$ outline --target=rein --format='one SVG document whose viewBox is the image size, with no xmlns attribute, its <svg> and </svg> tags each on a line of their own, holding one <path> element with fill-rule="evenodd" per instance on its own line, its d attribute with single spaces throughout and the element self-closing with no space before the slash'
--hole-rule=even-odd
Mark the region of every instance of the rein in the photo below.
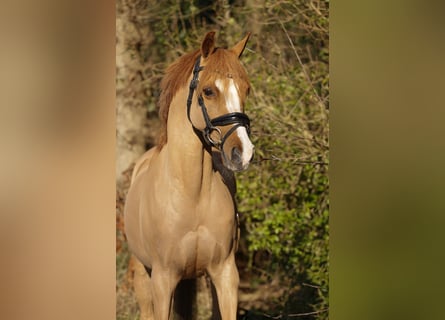
<svg viewBox="0 0 445 320">
<path fill-rule="evenodd" d="M 194 92 L 198 85 L 199 81 L 198 77 L 200 72 L 205 68 L 200 65 L 201 56 L 198 56 L 193 69 L 193 77 L 190 83 L 189 92 L 187 100 L 187 116 L 194 129 L 202 133 L 205 142 L 209 145 L 222 150 L 225 142 L 227 139 L 237 128 L 242 126 L 246 128 L 248 134 L 250 134 L 250 120 L 246 114 L 239 112 L 233 112 L 211 119 L 210 118 L 205 105 L 204 100 L 200 93 L 197 97 L 198 103 L 201 109 L 206 125 L 206 127 L 202 130 L 197 129 L 193 124 L 190 117 L 190 113 L 193 95 Z M 223 137 L 221 131 L 218 127 L 221 126 L 227 126 L 229 125 L 234 125 Z M 213 132 L 217 132 L 218 136 L 218 140 L 214 140 L 211 136 Z"/>
</svg>

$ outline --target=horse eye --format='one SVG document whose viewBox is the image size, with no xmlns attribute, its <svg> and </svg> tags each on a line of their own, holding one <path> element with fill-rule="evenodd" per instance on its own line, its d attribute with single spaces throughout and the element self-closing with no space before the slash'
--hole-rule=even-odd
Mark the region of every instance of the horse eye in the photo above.
<svg viewBox="0 0 445 320">
<path fill-rule="evenodd" d="M 203 89 L 204 94 L 209 97 L 214 95 L 214 94 L 213 90 L 209 87 L 207 87 Z"/>
</svg>

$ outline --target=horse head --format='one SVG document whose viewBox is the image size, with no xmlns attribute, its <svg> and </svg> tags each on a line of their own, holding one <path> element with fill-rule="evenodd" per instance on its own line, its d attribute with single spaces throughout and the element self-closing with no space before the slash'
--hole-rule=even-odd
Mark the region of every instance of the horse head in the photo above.
<svg viewBox="0 0 445 320">
<path fill-rule="evenodd" d="M 250 90 L 250 84 L 246 72 L 239 59 L 243 52 L 250 35 L 250 33 L 230 49 L 219 48 L 215 47 L 215 32 L 208 32 L 201 44 L 200 54 L 197 58 L 194 66 L 192 79 L 190 83 L 189 96 L 187 103 L 187 111 L 188 117 L 193 126 L 202 136 L 205 144 L 221 151 L 224 166 L 233 171 L 245 170 L 253 157 L 254 147 L 249 137 L 250 129 L 250 120 L 244 112 L 244 104 Z"/>
</svg>

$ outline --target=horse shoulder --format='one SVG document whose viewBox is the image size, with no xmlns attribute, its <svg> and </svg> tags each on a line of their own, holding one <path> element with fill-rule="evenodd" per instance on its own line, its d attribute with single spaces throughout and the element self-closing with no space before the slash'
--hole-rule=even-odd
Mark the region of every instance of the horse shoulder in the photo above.
<svg viewBox="0 0 445 320">
<path fill-rule="evenodd" d="M 151 160 L 154 154 L 158 152 L 157 148 L 153 147 L 144 153 L 137 161 L 134 167 L 132 174 L 131 180 L 131 184 L 133 184 L 137 176 L 142 172 L 147 169 L 150 165 Z"/>
</svg>

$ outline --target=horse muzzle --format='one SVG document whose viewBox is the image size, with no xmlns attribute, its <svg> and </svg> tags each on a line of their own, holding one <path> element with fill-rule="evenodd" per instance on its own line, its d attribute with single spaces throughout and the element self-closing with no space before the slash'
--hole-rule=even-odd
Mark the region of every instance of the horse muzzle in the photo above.
<svg viewBox="0 0 445 320">
<path fill-rule="evenodd" d="M 225 166 L 229 169 L 233 171 L 242 171 L 247 169 L 254 156 L 254 147 L 249 138 L 247 132 L 246 128 L 242 127 L 238 127 L 235 134 L 233 138 L 228 141 L 226 145 L 221 149 L 223 156 L 223 162 Z"/>
</svg>

